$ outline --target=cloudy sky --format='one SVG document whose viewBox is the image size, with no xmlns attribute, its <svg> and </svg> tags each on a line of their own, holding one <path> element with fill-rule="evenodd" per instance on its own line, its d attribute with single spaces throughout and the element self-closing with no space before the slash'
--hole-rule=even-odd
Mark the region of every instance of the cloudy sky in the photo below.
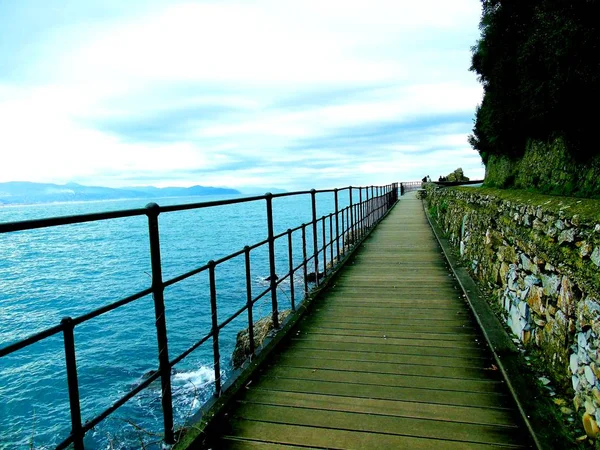
<svg viewBox="0 0 600 450">
<path fill-rule="evenodd" d="M 288 189 L 379 184 L 444 175 L 461 166 L 469 177 L 483 177 L 484 169 L 478 154 L 466 142 L 482 92 L 470 67 L 470 49 L 479 35 L 480 0 L 300 0 L 217 0 L 213 1 L 97 0 L 0 0 L 0 181 L 74 182 L 118 187 L 131 185 L 186 186 L 196 184 L 244 188 L 260 186 Z"/>
</svg>

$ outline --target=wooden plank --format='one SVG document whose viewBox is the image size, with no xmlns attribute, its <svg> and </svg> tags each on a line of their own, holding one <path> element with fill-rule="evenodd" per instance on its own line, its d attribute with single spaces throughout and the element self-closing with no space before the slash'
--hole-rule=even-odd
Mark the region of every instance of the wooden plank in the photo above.
<svg viewBox="0 0 600 450">
<path fill-rule="evenodd" d="M 347 303 L 378 302 L 401 306 L 404 305 L 418 309 L 422 307 L 427 307 L 430 305 L 434 307 L 446 305 L 456 306 L 457 305 L 464 306 L 465 300 L 456 294 L 443 294 L 438 290 L 420 294 L 414 289 L 407 288 L 406 290 L 396 289 L 392 292 L 369 289 L 352 289 L 340 288 L 328 296 L 327 301 L 332 304 L 338 302 Z"/>
<path fill-rule="evenodd" d="M 488 369 L 491 365 L 491 359 L 485 358 L 467 358 L 440 356 L 411 355 L 369 352 L 344 351 L 326 350 L 318 350 L 307 348 L 300 348 L 296 345 L 277 357 L 278 360 L 285 359 L 306 359 L 308 363 L 316 359 L 361 362 L 383 362 L 396 364 L 402 366 L 419 365 L 424 366 L 447 367 L 458 367 L 482 369 Z"/>
<path fill-rule="evenodd" d="M 402 318 L 388 318 L 385 322 L 386 325 L 397 326 L 409 325 L 423 329 L 429 329 L 433 330 L 439 327 L 472 327 L 474 324 L 465 317 L 434 320 L 430 320 L 423 317 L 406 317 Z M 361 324 L 374 324 L 379 325 L 383 323 L 381 317 L 361 317 L 353 314 L 336 317 L 334 321 L 339 322 Z M 316 322 L 325 320 L 330 322 L 333 318 L 329 315 L 322 314 L 318 315 L 315 313 L 312 317 Z"/>
<path fill-rule="evenodd" d="M 392 295 L 385 291 L 359 291 L 343 289 L 335 289 L 327 298 L 327 304 L 334 304 L 338 303 L 349 304 L 355 303 L 360 305 L 366 302 L 370 305 L 380 303 L 392 306 L 402 306 L 411 307 L 417 309 L 430 306 L 443 308 L 447 305 L 454 307 L 459 306 L 464 307 L 465 300 L 459 296 L 451 297 L 447 294 L 442 295 L 437 289 L 434 295 L 421 295 L 417 294 L 411 289 L 410 292 L 399 293 Z"/>
<path fill-rule="evenodd" d="M 304 446 L 300 446 L 277 444 L 268 442 L 254 441 L 232 437 L 228 437 L 226 438 L 222 438 L 219 443 L 219 448 L 231 450 L 281 450 L 307 448 Z"/>
<path fill-rule="evenodd" d="M 324 319 L 319 319 L 312 317 L 308 317 L 301 324 L 310 324 L 318 329 L 333 329 L 366 330 L 382 331 L 383 330 L 395 330 L 399 332 L 421 332 L 425 329 L 418 319 L 404 322 L 389 323 L 389 321 L 371 321 L 351 322 L 340 320 L 331 321 Z M 431 326 L 426 328 L 432 333 L 447 334 L 472 334 L 477 333 L 472 323 L 452 324 L 448 325 L 438 321 Z"/>
<path fill-rule="evenodd" d="M 379 353 L 413 355 L 459 357 L 476 358 L 474 357 L 487 358 L 482 348 L 478 353 L 474 349 L 470 349 L 451 347 L 429 347 L 405 345 L 406 346 L 395 346 L 391 345 L 374 347 L 372 344 L 340 342 L 331 342 L 324 340 L 309 340 L 292 338 L 293 344 L 299 348 L 304 348 L 320 350 L 332 350 L 345 351 L 343 350 Z"/>
<path fill-rule="evenodd" d="M 458 303 L 449 308 L 437 309 L 424 309 L 412 307 L 408 308 L 386 307 L 380 307 L 372 306 L 368 300 L 365 300 L 361 306 L 351 305 L 347 305 L 342 302 L 337 302 L 324 305 L 317 305 L 315 312 L 315 317 L 318 317 L 318 312 L 328 313 L 332 315 L 368 315 L 374 317 L 385 317 L 390 319 L 401 318 L 429 318 L 433 320 L 444 320 L 458 318 L 471 318 L 470 314 L 464 310 L 465 306 Z"/>
<path fill-rule="evenodd" d="M 430 450 L 434 448 L 438 450 L 455 450 L 468 448 L 474 450 L 490 450 L 490 445 L 471 443 L 467 448 L 463 442 L 392 435 L 379 433 L 369 433 L 354 431 L 336 430 L 321 428 L 287 425 L 256 421 L 232 419 L 230 435 L 255 441 L 272 442 L 283 444 L 335 449 L 346 449 L 350 450 L 370 448 L 377 449 L 389 448 L 423 450 Z"/>
<path fill-rule="evenodd" d="M 473 333 L 440 333 L 434 332 L 430 333 L 426 333 L 414 331 L 398 331 L 393 327 L 389 327 L 388 330 L 365 330 L 358 328 L 343 329 L 333 328 L 335 325 L 331 325 L 332 328 L 326 327 L 320 327 L 315 329 L 304 324 L 299 330 L 300 334 L 324 335 L 353 336 L 380 338 L 406 339 L 429 340 L 442 340 L 458 342 L 465 342 L 470 343 L 474 341 L 481 340 L 479 336 Z"/>
<path fill-rule="evenodd" d="M 431 377 L 458 378 L 476 380 L 498 380 L 498 374 L 493 370 L 487 370 L 481 367 L 441 366 L 438 364 L 433 365 L 411 364 L 394 362 L 376 361 L 361 361 L 348 357 L 344 359 L 316 358 L 311 358 L 307 355 L 300 355 L 296 356 L 292 355 L 283 355 L 275 360 L 275 364 L 283 366 L 298 367 L 310 369 L 324 369 L 339 370 L 353 372 L 370 372 L 384 374 L 406 375 L 422 377 Z M 419 383 L 415 379 L 414 383 Z"/>
<path fill-rule="evenodd" d="M 408 338 L 374 337 L 338 335 L 326 335 L 318 333 L 307 332 L 295 335 L 295 340 L 316 341 L 322 341 L 332 343 L 340 342 L 344 343 L 367 344 L 380 347 L 395 346 L 427 347 L 448 348 L 460 348 L 478 350 L 483 343 L 475 340 L 464 342 L 449 341 L 445 339 L 425 340 L 421 340 Z"/>
<path fill-rule="evenodd" d="M 517 427 L 511 411 L 504 410 L 422 403 L 339 396 L 334 396 L 311 393 L 300 393 L 270 390 L 257 388 L 248 391 L 241 401 L 263 404 L 360 413 L 384 415 L 464 423 L 501 426 L 508 432 L 514 432 Z"/>
<path fill-rule="evenodd" d="M 509 405 L 509 398 L 505 395 L 494 393 L 475 393 L 448 391 L 433 389 L 427 389 L 385 386 L 378 386 L 354 383 L 342 383 L 307 380 L 269 377 L 266 373 L 254 386 L 266 389 L 289 392 L 308 393 L 315 393 L 329 395 L 336 395 L 387 400 L 406 401 L 461 406 L 470 406 L 488 408 L 507 409 Z"/>
<path fill-rule="evenodd" d="M 428 420 L 393 416 L 301 408 L 293 408 L 280 406 L 249 403 L 239 405 L 234 414 L 235 419 L 255 420 L 275 424 L 295 425 L 319 428 L 376 433 L 383 433 L 393 435 L 431 438 L 465 442 L 470 442 L 519 447 L 520 436 L 516 433 L 507 433 L 506 428 L 490 425 L 484 425 Z"/>
<path fill-rule="evenodd" d="M 484 375 L 478 370 L 459 368 L 444 368 L 438 371 L 433 371 L 437 368 L 426 366 L 410 366 L 416 369 L 420 369 L 420 373 L 412 373 L 406 374 L 401 367 L 383 363 L 357 363 L 360 369 L 352 370 L 349 364 L 337 361 L 327 361 L 324 365 L 322 359 L 315 363 L 291 362 L 281 363 L 281 360 L 268 371 L 268 377 L 292 378 L 316 381 L 321 381 L 403 387 L 469 392 L 504 393 L 505 386 L 498 380 L 494 380 Z"/>
<path fill-rule="evenodd" d="M 417 320 L 429 322 L 429 323 L 442 322 L 446 324 L 468 324 L 472 323 L 467 313 L 463 314 L 451 314 L 447 315 L 433 314 L 431 316 L 425 311 L 406 312 L 404 315 L 401 311 L 395 313 L 391 311 L 387 315 L 384 311 L 361 308 L 349 310 L 340 309 L 336 311 L 329 309 L 316 309 L 313 315 L 315 319 L 324 318 L 334 321 L 338 319 L 342 320 L 359 322 L 364 321 L 368 323 L 375 321 L 384 321 L 391 324 L 396 323 L 402 323 L 412 320 L 417 321 Z"/>
</svg>

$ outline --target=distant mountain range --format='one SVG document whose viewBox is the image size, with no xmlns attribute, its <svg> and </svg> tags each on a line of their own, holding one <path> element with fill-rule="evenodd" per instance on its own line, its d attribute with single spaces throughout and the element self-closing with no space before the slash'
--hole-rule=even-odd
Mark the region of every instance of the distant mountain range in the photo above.
<svg viewBox="0 0 600 450">
<path fill-rule="evenodd" d="M 119 188 L 114 188 L 91 186 L 85 186 L 74 183 L 68 183 L 64 185 L 28 182 L 6 182 L 0 184 L 0 204 L 27 204 L 57 202 L 106 200 L 119 199 L 150 199 L 164 197 L 200 196 L 213 195 L 240 195 L 239 191 L 234 189 L 209 187 L 199 185 L 186 188 L 176 187 L 159 188 L 150 186 Z"/>
</svg>

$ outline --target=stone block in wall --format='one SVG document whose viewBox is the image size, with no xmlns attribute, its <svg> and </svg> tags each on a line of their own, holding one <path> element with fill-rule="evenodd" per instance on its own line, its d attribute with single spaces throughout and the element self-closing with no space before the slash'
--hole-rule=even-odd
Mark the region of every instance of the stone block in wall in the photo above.
<svg viewBox="0 0 600 450">
<path fill-rule="evenodd" d="M 527 301 L 533 311 L 540 316 L 545 315 L 545 308 L 543 300 L 544 295 L 543 294 L 543 289 L 539 286 L 533 285 L 535 286 L 531 286 L 527 299 Z"/>
<path fill-rule="evenodd" d="M 499 261 L 508 263 L 508 264 L 512 263 L 517 262 L 517 254 L 515 250 L 512 246 L 501 246 L 498 250 L 497 254 Z"/>
<path fill-rule="evenodd" d="M 560 284 L 560 278 L 555 274 L 551 274 L 541 273 L 541 277 L 543 289 L 546 296 L 556 297 Z"/>
<path fill-rule="evenodd" d="M 558 238 L 558 243 L 561 244 L 567 243 L 571 243 L 575 241 L 575 230 L 573 229 L 566 229 L 561 232 Z"/>
<path fill-rule="evenodd" d="M 600 267 L 600 247 L 596 247 L 591 255 L 591 260 L 596 266 Z"/>
<path fill-rule="evenodd" d="M 577 245 L 575 246 L 579 248 L 579 254 L 582 259 L 589 258 L 592 254 L 593 248 L 591 244 L 586 241 L 580 241 L 575 244 Z M 600 261 L 600 248 L 598 253 L 599 263 Z"/>
<path fill-rule="evenodd" d="M 574 288 L 572 283 L 567 276 L 563 276 L 561 280 L 560 287 L 557 304 L 557 307 L 565 313 L 565 314 L 570 315 L 575 309 L 576 294 L 574 292 Z"/>
<path fill-rule="evenodd" d="M 568 367 L 569 363 L 568 330 L 568 320 L 561 310 L 557 310 L 554 317 L 547 315 L 547 322 L 540 332 L 539 344 L 544 350 L 541 357 L 545 360 L 547 369 L 550 371 L 552 378 L 562 385 L 569 383 L 570 379 Z"/>
<path fill-rule="evenodd" d="M 501 246 L 503 242 L 503 238 L 501 233 L 492 229 L 488 228 L 486 231 L 485 238 L 485 245 L 492 248 L 493 249 L 495 249 Z"/>
<path fill-rule="evenodd" d="M 534 262 L 529 259 L 525 253 L 520 254 L 520 259 L 523 270 L 537 275 L 539 272 L 539 267 Z"/>
<path fill-rule="evenodd" d="M 600 303 L 594 298 L 588 297 L 581 301 L 577 302 L 576 307 L 576 316 L 578 324 L 578 328 L 583 330 L 586 329 L 591 329 L 595 334 L 600 335 Z"/>
</svg>

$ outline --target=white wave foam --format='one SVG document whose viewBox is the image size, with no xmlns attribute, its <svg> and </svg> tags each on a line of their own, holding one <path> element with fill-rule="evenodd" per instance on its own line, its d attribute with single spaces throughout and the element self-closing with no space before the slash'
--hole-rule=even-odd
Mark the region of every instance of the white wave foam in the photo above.
<svg viewBox="0 0 600 450">
<path fill-rule="evenodd" d="M 202 388 L 207 385 L 214 382 L 215 378 L 214 371 L 211 367 L 201 366 L 198 370 L 176 372 L 172 377 L 173 384 L 182 385 L 191 385 L 197 389 Z"/>
</svg>

